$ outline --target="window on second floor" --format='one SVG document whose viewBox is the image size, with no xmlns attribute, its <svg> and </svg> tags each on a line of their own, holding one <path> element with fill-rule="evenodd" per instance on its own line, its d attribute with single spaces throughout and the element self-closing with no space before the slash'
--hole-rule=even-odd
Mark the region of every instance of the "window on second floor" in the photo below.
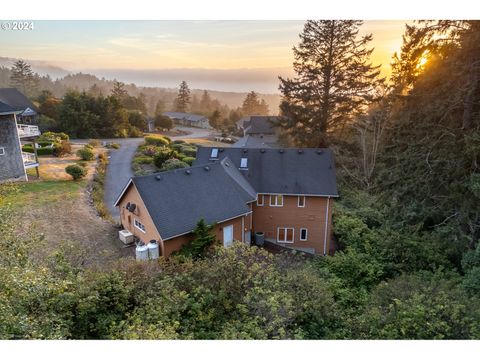
<svg viewBox="0 0 480 360">
<path fill-rule="evenodd" d="M 283 205 L 283 195 L 270 195 L 270 206 L 277 207 L 282 207 Z"/>
<path fill-rule="evenodd" d="M 262 194 L 258 194 L 257 197 L 257 206 L 264 206 L 264 195 Z"/>
<path fill-rule="evenodd" d="M 305 207 L 305 196 L 298 196 L 298 207 Z"/>
</svg>

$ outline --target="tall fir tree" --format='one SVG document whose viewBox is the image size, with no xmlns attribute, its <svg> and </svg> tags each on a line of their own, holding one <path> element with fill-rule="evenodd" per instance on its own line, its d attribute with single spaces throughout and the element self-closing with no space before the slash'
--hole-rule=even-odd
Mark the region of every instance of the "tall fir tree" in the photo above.
<svg viewBox="0 0 480 360">
<path fill-rule="evenodd" d="M 11 86 L 15 87 L 25 95 L 31 97 L 34 95 L 37 89 L 39 80 L 38 75 L 34 74 L 29 64 L 22 60 L 16 61 L 11 69 L 12 75 L 11 73 L 10 82 Z"/>
<path fill-rule="evenodd" d="M 175 111 L 182 112 L 187 112 L 189 108 L 191 98 L 190 97 L 190 90 L 186 81 L 182 81 L 180 85 L 178 94 L 176 99 L 175 100 Z"/>
<path fill-rule="evenodd" d="M 326 20 L 322 21 L 307 21 L 300 36 L 300 44 L 293 48 L 294 56 L 293 68 L 297 76 L 292 79 L 280 77 L 280 87 L 283 97 L 280 107 L 281 112 L 287 119 L 283 126 L 299 146 L 326 146 L 328 142 L 328 132 L 340 128 L 366 110 L 367 106 L 374 98 L 375 90 L 381 83 L 379 66 L 374 66 L 368 61 L 373 49 L 366 48 L 372 39 L 372 35 L 358 36 L 359 31 L 362 21 Z"/>
<path fill-rule="evenodd" d="M 242 113 L 245 115 L 268 115 L 269 111 L 268 106 L 264 99 L 260 99 L 257 93 L 252 90 L 245 98 L 242 104 Z"/>
<path fill-rule="evenodd" d="M 125 84 L 116 80 L 115 79 L 113 86 L 113 88 L 111 92 L 112 96 L 114 96 L 117 100 L 122 101 L 128 96 L 128 93 L 126 89 L 125 88 Z"/>
</svg>

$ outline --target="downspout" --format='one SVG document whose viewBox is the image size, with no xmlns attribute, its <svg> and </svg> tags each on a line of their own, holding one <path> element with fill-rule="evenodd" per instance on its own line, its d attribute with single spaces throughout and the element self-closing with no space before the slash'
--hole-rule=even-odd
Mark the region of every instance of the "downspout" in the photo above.
<svg viewBox="0 0 480 360">
<path fill-rule="evenodd" d="M 329 210 L 329 203 L 330 197 L 327 198 L 327 203 L 325 219 L 325 225 L 324 238 L 324 242 L 323 255 L 326 256 L 326 248 L 327 242 L 328 228 Z"/>
</svg>

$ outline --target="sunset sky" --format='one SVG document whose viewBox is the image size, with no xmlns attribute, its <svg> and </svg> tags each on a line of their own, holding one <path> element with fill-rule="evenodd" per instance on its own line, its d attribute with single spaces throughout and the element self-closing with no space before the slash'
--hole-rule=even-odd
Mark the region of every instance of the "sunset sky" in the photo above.
<svg viewBox="0 0 480 360">
<path fill-rule="evenodd" d="M 290 75 L 292 60 L 292 46 L 298 43 L 298 35 L 303 29 L 303 21 L 35 21 L 35 29 L 31 31 L 0 33 L 1 56 L 41 61 L 73 71 L 80 71 L 148 86 L 173 86 L 183 79 L 189 81 L 193 87 L 235 91 L 244 91 L 251 88 L 263 92 L 277 92 L 277 75 Z M 391 57 L 400 47 L 405 21 L 366 21 L 361 30 L 362 34 L 372 32 L 374 39 L 372 43 L 375 49 L 372 60 L 376 64 L 383 64 L 383 73 L 388 74 Z"/>
</svg>

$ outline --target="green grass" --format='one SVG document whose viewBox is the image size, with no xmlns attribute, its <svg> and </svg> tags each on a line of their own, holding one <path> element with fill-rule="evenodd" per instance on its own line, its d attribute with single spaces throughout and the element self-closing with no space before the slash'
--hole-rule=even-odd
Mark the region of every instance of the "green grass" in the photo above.
<svg viewBox="0 0 480 360">
<path fill-rule="evenodd" d="M 12 208 L 17 209 L 29 206 L 36 207 L 61 200 L 70 199 L 76 199 L 79 195 L 79 190 L 85 187 L 87 182 L 83 180 L 81 181 L 38 181 L 14 184 L 16 185 L 12 189 L 6 188 L 5 195 L 4 197 L 0 198 L 0 207 L 6 204 L 10 204 Z M 5 186 L 9 186 L 7 185 L 0 185 L 0 187 Z"/>
</svg>

